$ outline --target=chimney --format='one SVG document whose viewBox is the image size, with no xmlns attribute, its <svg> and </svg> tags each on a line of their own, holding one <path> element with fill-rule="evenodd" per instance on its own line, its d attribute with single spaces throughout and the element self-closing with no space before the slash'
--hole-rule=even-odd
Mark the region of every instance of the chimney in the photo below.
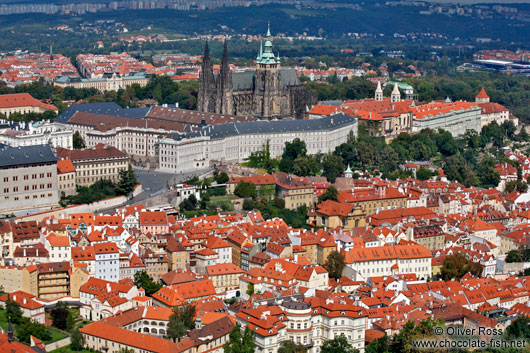
<svg viewBox="0 0 530 353">
<path fill-rule="evenodd" d="M 107 292 L 111 292 L 111 288 L 110 283 L 107 283 Z"/>
</svg>

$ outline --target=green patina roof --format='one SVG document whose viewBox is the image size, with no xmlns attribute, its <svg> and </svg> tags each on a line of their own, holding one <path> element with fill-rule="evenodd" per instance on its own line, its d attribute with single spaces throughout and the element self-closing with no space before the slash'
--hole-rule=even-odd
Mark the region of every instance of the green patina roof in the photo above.
<svg viewBox="0 0 530 353">
<path fill-rule="evenodd" d="M 394 86 L 395 83 L 397 83 L 399 89 L 404 90 L 413 90 L 413 87 L 405 82 L 393 81 L 388 81 L 382 86 L 385 87 L 388 85 Z"/>
<path fill-rule="evenodd" d="M 257 64 L 262 64 L 266 65 L 275 64 L 280 64 L 279 55 L 278 53 L 278 58 L 276 58 L 272 50 L 272 43 L 270 31 L 270 25 L 268 26 L 267 35 L 267 39 L 265 42 L 264 46 L 264 50 L 262 50 L 262 46 L 260 46 L 260 52 L 256 60 Z"/>
</svg>

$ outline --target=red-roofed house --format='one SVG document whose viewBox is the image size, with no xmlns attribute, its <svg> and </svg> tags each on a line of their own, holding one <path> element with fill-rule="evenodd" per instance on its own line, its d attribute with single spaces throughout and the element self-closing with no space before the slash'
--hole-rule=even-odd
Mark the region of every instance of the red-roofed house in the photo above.
<svg viewBox="0 0 530 353">
<path fill-rule="evenodd" d="M 168 219 L 165 212 L 161 211 L 156 211 L 148 212 L 150 211 L 140 212 L 140 217 L 139 221 L 140 229 L 143 233 L 159 234 L 163 234 L 168 233 L 169 229 Z"/>
<path fill-rule="evenodd" d="M 43 113 L 51 110 L 57 112 L 58 110 L 55 106 L 43 103 L 40 101 L 34 98 L 28 93 L 18 93 L 16 94 L 6 94 L 0 95 L 0 114 L 3 114 L 7 119 L 11 114 L 16 113 L 24 114 L 31 113 Z"/>
<path fill-rule="evenodd" d="M 0 306 L 4 309 L 6 301 L 10 300 L 17 303 L 22 311 L 22 315 L 30 319 L 39 323 L 44 324 L 45 322 L 45 316 L 44 305 L 36 301 L 34 295 L 21 291 L 16 291 L 11 293 L 4 295 L 0 297 Z"/>
<path fill-rule="evenodd" d="M 65 197 L 76 193 L 76 171 L 73 163 L 68 159 L 57 161 L 57 182 L 59 193 L 64 193 Z"/>
<path fill-rule="evenodd" d="M 209 279 L 211 279 L 215 288 L 217 294 L 225 294 L 229 297 L 240 297 L 239 288 L 239 276 L 245 272 L 237 266 L 231 263 L 220 263 L 215 265 L 209 266 L 206 267 L 206 273 Z"/>
<path fill-rule="evenodd" d="M 107 242 L 103 242 L 101 243 L 97 243 L 93 245 L 94 249 L 95 259 L 95 277 L 104 280 L 118 282 L 120 278 L 119 263 L 119 249 L 115 243 Z"/>
</svg>

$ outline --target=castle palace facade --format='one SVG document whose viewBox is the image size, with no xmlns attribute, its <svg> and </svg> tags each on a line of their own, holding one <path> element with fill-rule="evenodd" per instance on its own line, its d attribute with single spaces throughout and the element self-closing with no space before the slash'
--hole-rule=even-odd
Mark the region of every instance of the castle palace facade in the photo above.
<svg viewBox="0 0 530 353">
<path fill-rule="evenodd" d="M 260 46 L 260 52 L 257 57 L 255 70 L 231 73 L 228 61 L 227 44 L 225 40 L 219 75 L 214 75 L 208 46 L 206 42 L 201 71 L 199 77 L 199 86 L 197 110 L 201 112 L 208 112 L 231 115 L 248 115 L 266 119 L 302 118 L 307 108 L 312 106 L 316 100 L 311 90 L 302 86 L 294 69 L 286 68 L 281 68 L 279 55 L 275 56 L 272 49 L 272 42 L 269 29 L 264 46 Z"/>
</svg>

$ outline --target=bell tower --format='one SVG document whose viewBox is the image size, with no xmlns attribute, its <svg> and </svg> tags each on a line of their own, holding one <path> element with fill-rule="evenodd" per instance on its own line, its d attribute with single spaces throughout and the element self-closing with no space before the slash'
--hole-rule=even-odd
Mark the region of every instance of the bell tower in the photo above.
<svg viewBox="0 0 530 353">
<path fill-rule="evenodd" d="M 256 114 L 265 119 L 272 119 L 281 115 L 281 99 L 280 95 L 281 85 L 280 62 L 280 57 L 274 55 L 272 47 L 272 39 L 270 31 L 270 23 L 269 23 L 264 46 L 260 44 L 260 52 L 256 60 L 256 68 L 254 92 L 256 110 Z"/>
</svg>

